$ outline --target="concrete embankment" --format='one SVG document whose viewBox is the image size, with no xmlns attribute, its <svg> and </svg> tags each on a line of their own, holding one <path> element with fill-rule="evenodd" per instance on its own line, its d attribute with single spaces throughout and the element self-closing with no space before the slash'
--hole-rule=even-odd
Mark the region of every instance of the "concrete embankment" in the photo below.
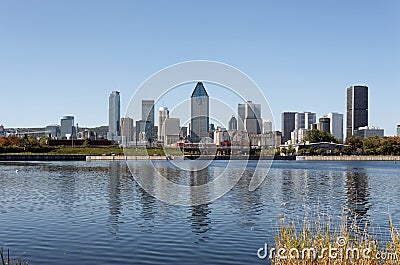
<svg viewBox="0 0 400 265">
<path fill-rule="evenodd" d="M 167 160 L 167 157 L 165 156 L 86 156 L 86 161 L 117 161 L 136 160 Z"/>
<path fill-rule="evenodd" d="M 86 161 L 86 155 L 60 155 L 38 154 L 2 154 L 4 155 L 0 155 L 0 161 Z"/>
<path fill-rule="evenodd" d="M 195 159 L 204 160 L 294 160 L 297 158 L 294 156 L 260 156 L 212 156 L 202 155 L 201 157 L 195 156 L 187 156 L 184 158 L 181 156 L 171 156 L 167 158 L 166 156 L 87 156 L 85 161 L 110 161 L 141 160 L 168 160 L 166 159 L 175 160 L 197 160 Z"/>
<path fill-rule="evenodd" d="M 307 161 L 400 161 L 400 156 L 390 156 L 378 155 L 376 156 L 297 156 L 296 160 Z"/>
</svg>

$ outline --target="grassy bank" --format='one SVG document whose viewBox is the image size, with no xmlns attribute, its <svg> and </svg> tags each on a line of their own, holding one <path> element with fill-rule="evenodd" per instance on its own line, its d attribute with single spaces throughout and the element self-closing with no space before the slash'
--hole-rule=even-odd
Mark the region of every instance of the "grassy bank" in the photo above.
<svg viewBox="0 0 400 265">
<path fill-rule="evenodd" d="M 306 221 L 303 222 L 303 226 L 298 228 L 293 224 L 282 224 L 275 240 L 274 252 L 268 252 L 270 260 L 273 265 L 309 265 L 313 264 L 324 265 L 332 264 L 343 265 L 363 264 L 364 265 L 390 265 L 399 264 L 400 254 L 400 232 L 395 228 L 390 219 L 390 227 L 391 241 L 380 244 L 374 235 L 368 233 L 366 228 L 360 229 L 357 225 L 344 223 L 340 226 L 339 230 L 332 232 L 329 222 L 323 223 L 315 223 L 315 227 L 311 228 L 310 223 Z"/>
<path fill-rule="evenodd" d="M 34 150 L 30 150 L 26 151 L 22 149 L 5 149 L 1 150 L 0 154 L 13 154 L 34 155 L 38 154 L 61 155 L 90 155 L 94 156 L 109 155 L 124 155 L 124 149 L 119 147 L 60 147 L 41 149 Z M 164 150 L 161 148 L 148 148 L 142 147 L 140 148 L 131 148 L 125 150 L 127 155 L 132 156 L 151 156 L 155 155 L 164 156 Z"/>
</svg>

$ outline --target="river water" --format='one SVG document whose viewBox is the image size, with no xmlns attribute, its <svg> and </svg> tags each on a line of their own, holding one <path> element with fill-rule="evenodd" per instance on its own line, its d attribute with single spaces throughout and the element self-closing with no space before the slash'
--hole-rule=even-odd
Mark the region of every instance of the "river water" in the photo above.
<svg viewBox="0 0 400 265">
<path fill-rule="evenodd" d="M 242 177 L 234 188 L 218 200 L 198 206 L 177 206 L 164 203 L 151 196 L 137 184 L 125 162 L 0 162 L 0 245 L 33 264 L 226 264 L 268 264 L 267 260 L 257 258 L 257 250 L 267 243 L 272 246 L 280 223 L 287 221 L 300 225 L 306 220 L 324 219 L 339 223 L 347 218 L 353 219 L 361 226 L 366 226 L 383 241 L 389 238 L 389 212 L 395 225 L 400 228 L 400 165 L 392 162 L 332 162 L 276 161 L 261 186 L 253 192 L 249 192 L 249 183 L 256 161 L 250 161 Z M 227 161 L 215 161 L 202 174 L 212 179 L 216 171 L 227 166 Z M 176 172 L 176 167 L 167 161 L 156 161 L 156 167 Z M 138 161 L 133 163 L 138 172 L 145 163 Z"/>
</svg>

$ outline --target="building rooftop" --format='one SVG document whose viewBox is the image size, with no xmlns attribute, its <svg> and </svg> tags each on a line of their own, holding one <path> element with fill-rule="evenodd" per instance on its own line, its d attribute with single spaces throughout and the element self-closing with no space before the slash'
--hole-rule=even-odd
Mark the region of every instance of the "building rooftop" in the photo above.
<svg viewBox="0 0 400 265">
<path fill-rule="evenodd" d="M 198 82 L 191 96 L 192 97 L 208 97 L 208 94 L 204 87 L 203 83 L 202 82 Z"/>
</svg>

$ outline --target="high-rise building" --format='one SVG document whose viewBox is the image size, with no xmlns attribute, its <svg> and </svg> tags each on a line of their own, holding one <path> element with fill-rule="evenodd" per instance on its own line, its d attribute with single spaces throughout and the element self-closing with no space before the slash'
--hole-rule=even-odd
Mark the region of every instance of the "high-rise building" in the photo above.
<svg viewBox="0 0 400 265">
<path fill-rule="evenodd" d="M 291 144 L 294 144 L 303 143 L 308 131 L 310 131 L 307 129 L 301 128 L 297 130 L 295 130 L 292 132 L 291 133 Z"/>
<path fill-rule="evenodd" d="M 228 123 L 228 129 L 231 130 L 237 130 L 237 124 L 238 122 L 236 118 L 234 117 L 236 116 L 232 116 Z"/>
<path fill-rule="evenodd" d="M 295 130 L 295 116 L 296 112 L 283 112 L 282 115 L 281 121 L 282 139 L 282 143 L 284 143 L 290 139 L 291 139 L 291 132 Z"/>
<path fill-rule="evenodd" d="M 158 113 L 158 141 L 162 141 L 164 140 L 163 127 L 164 123 L 167 118 L 169 118 L 169 111 L 167 107 L 160 107 Z"/>
<path fill-rule="evenodd" d="M 346 123 L 346 137 L 352 136 L 359 127 L 363 127 L 368 126 L 368 86 L 352 86 L 347 89 L 347 94 Z"/>
<path fill-rule="evenodd" d="M 150 124 L 151 128 L 151 140 L 155 139 L 155 134 L 156 136 L 157 132 L 154 127 L 155 127 L 154 118 L 154 100 L 142 100 L 142 120 L 145 121 L 149 121 L 151 125 Z"/>
<path fill-rule="evenodd" d="M 133 119 L 127 117 L 125 118 L 121 118 L 121 129 L 120 129 L 122 141 L 122 145 L 125 147 L 129 145 L 129 143 L 133 141 Z"/>
<path fill-rule="evenodd" d="M 272 121 L 266 120 L 264 120 L 262 128 L 262 132 L 263 134 L 270 133 L 271 133 L 273 128 L 272 127 Z"/>
<path fill-rule="evenodd" d="M 398 124 L 397 127 L 397 136 L 400 136 L 400 124 Z"/>
<path fill-rule="evenodd" d="M 107 135 L 107 139 L 110 140 L 116 140 L 119 135 L 120 137 L 120 92 L 118 91 L 112 91 L 112 92 L 109 96 L 109 127 Z"/>
<path fill-rule="evenodd" d="M 137 142 L 141 142 L 145 141 L 149 143 L 151 142 L 152 131 L 151 128 L 152 128 L 151 123 L 150 121 L 142 120 L 138 120 L 140 121 L 136 121 L 136 140 Z"/>
<path fill-rule="evenodd" d="M 186 126 L 182 126 L 180 129 L 180 137 L 184 138 L 188 136 L 188 127 Z"/>
<path fill-rule="evenodd" d="M 354 136 L 359 136 L 362 140 L 367 138 L 370 137 L 377 136 L 381 138 L 384 137 L 384 129 L 378 128 L 380 127 L 369 126 L 365 126 L 363 127 L 359 127 L 355 132 Z"/>
<path fill-rule="evenodd" d="M 316 123 L 316 113 L 308 112 L 297 112 L 295 115 L 295 130 L 304 129 L 308 129 L 309 131 L 312 127 L 312 124 Z"/>
<path fill-rule="evenodd" d="M 164 137 L 163 141 L 165 145 L 169 145 L 177 143 L 179 139 L 180 129 L 180 119 L 178 118 L 166 118 L 164 124 L 163 129 L 163 133 Z"/>
<path fill-rule="evenodd" d="M 334 137 L 343 142 L 343 114 L 341 114 L 334 112 L 332 112 L 324 116 L 325 117 L 330 119 L 330 132 Z"/>
<path fill-rule="evenodd" d="M 209 97 L 206 91 L 202 82 L 198 82 L 191 96 L 191 116 L 190 135 L 191 141 L 195 143 L 200 142 L 201 139 L 209 136 L 208 132 L 209 130 Z"/>
<path fill-rule="evenodd" d="M 74 116 L 64 116 L 61 120 L 61 124 L 60 133 L 62 138 L 65 139 L 76 139 L 76 131 L 74 125 Z"/>
<path fill-rule="evenodd" d="M 213 136 L 214 142 L 217 146 L 221 146 L 222 145 L 226 142 L 229 142 L 230 140 L 230 136 L 226 128 L 217 127 L 217 128 L 214 132 L 214 138 Z"/>
<path fill-rule="evenodd" d="M 154 125 L 154 100 L 142 100 L 142 120 L 146 121 L 150 121 L 151 123 L 153 127 Z"/>
<path fill-rule="evenodd" d="M 46 134 L 52 139 L 56 139 L 60 137 L 60 125 L 56 124 L 52 124 L 54 125 L 50 125 L 46 126 Z"/>
<path fill-rule="evenodd" d="M 257 104 L 252 102 L 253 101 L 247 101 L 245 105 L 245 116 L 244 125 L 245 129 L 248 134 L 261 134 L 262 119 L 261 118 L 261 104 Z"/>
<path fill-rule="evenodd" d="M 237 129 L 241 131 L 244 131 L 245 112 L 246 112 L 245 107 L 247 105 L 243 104 L 240 104 L 239 102 L 238 107 L 238 116 L 237 125 Z"/>
<path fill-rule="evenodd" d="M 330 118 L 326 117 L 321 117 L 319 120 L 318 124 L 317 125 L 317 129 L 321 131 L 328 132 L 326 133 L 331 133 L 330 128 L 331 121 Z"/>
</svg>

